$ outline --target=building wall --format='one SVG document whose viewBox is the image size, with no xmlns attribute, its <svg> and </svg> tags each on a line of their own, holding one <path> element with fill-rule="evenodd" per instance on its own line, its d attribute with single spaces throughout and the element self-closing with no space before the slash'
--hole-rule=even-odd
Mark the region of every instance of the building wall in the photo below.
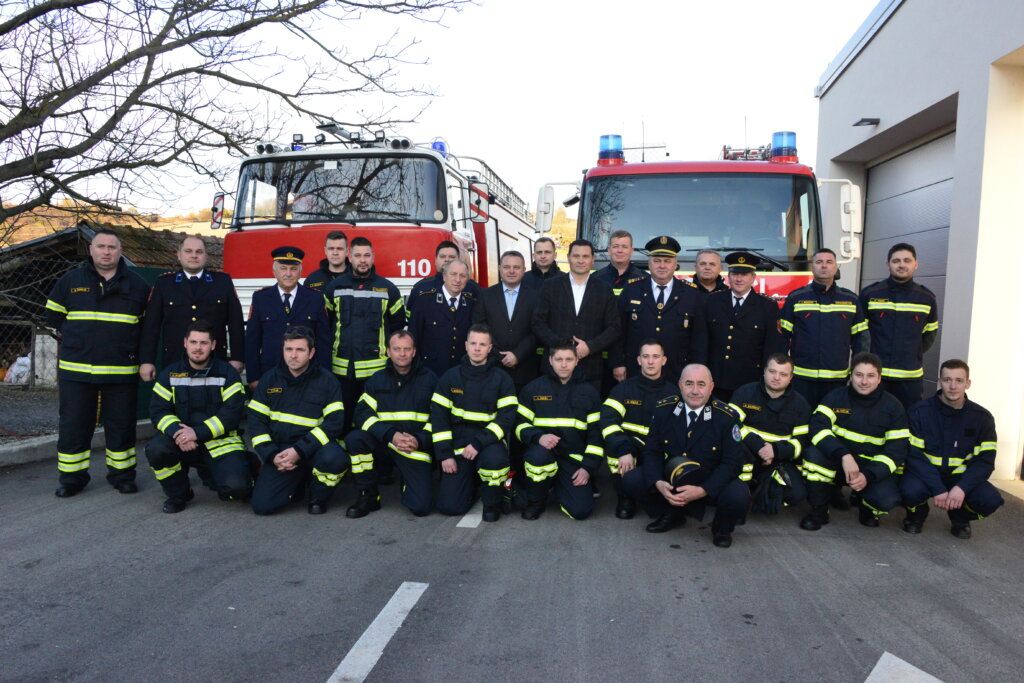
<svg viewBox="0 0 1024 683">
<path fill-rule="evenodd" d="M 961 357 L 971 363 L 973 385 L 969 396 L 995 413 L 999 438 L 996 478 L 1019 477 L 1024 439 L 1024 307 L 1014 293 L 1018 256 L 1024 253 L 1024 206 L 1019 199 L 1024 183 L 1024 4 L 1016 0 L 988 0 L 984 3 L 940 2 L 936 0 L 884 0 L 878 8 L 892 13 L 836 78 L 827 70 L 820 87 L 817 173 L 822 177 L 844 177 L 864 186 L 871 166 L 955 131 L 952 198 L 945 270 L 947 276 L 939 352 L 941 358 Z M 838 191 L 825 186 L 826 245 L 838 244 Z M 861 117 L 881 119 L 877 126 L 852 126 Z M 865 224 L 865 238 L 871 240 L 871 222 Z"/>
</svg>

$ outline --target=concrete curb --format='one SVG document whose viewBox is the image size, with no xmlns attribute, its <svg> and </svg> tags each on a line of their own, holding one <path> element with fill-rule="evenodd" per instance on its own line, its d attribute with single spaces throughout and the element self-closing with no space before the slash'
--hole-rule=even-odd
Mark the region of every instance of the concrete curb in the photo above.
<svg viewBox="0 0 1024 683">
<path fill-rule="evenodd" d="M 56 459 L 57 451 L 57 434 L 43 436 L 27 439 L 0 446 L 0 467 L 23 464 L 47 460 Z M 155 434 L 155 430 L 149 420 L 138 421 L 136 428 L 136 445 L 137 449 L 150 439 Z M 92 452 L 102 454 L 105 447 L 105 438 L 101 427 L 95 431 L 92 443 Z"/>
</svg>

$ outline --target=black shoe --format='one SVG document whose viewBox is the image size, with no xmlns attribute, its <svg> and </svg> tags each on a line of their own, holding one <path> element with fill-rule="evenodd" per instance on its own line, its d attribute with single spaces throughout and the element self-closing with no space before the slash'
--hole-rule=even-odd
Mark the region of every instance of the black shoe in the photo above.
<svg viewBox="0 0 1024 683">
<path fill-rule="evenodd" d="M 649 533 L 663 533 L 675 528 L 685 525 L 685 516 L 670 511 L 662 514 L 654 521 L 650 523 L 645 527 L 645 531 Z"/>
<path fill-rule="evenodd" d="M 871 528 L 879 527 L 879 520 L 872 510 L 862 503 L 859 506 L 858 515 L 858 519 L 861 525 Z"/>
<path fill-rule="evenodd" d="M 829 523 L 828 505 L 817 508 L 812 508 L 810 512 L 802 519 L 799 525 L 801 529 L 812 531 L 818 530 L 823 526 Z"/>
<path fill-rule="evenodd" d="M 312 500 L 308 505 L 308 513 L 312 515 L 320 515 L 325 513 L 327 508 L 326 504 L 316 500 Z"/>
<path fill-rule="evenodd" d="M 923 523 L 920 521 L 912 518 L 909 516 L 903 520 L 902 527 L 905 532 L 912 534 L 921 534 L 923 527 Z"/>
<path fill-rule="evenodd" d="M 950 530 L 951 534 L 960 539 L 966 540 L 971 538 L 972 533 L 970 523 L 969 522 L 962 524 L 956 524 L 952 525 Z"/>
<path fill-rule="evenodd" d="M 832 496 L 829 504 L 836 510 L 845 511 L 851 509 L 851 503 L 856 496 L 856 494 L 852 493 L 849 501 L 843 493 L 843 488 L 840 486 L 836 486 L 833 490 Z"/>
<path fill-rule="evenodd" d="M 116 490 L 120 493 L 125 494 L 133 494 L 138 492 L 138 487 L 134 481 L 129 481 L 125 482 L 121 482 L 113 485 Z"/>
<path fill-rule="evenodd" d="M 530 501 L 521 513 L 522 519 L 532 521 L 538 519 L 544 511 L 545 503 L 540 501 Z"/>
<path fill-rule="evenodd" d="M 354 504 L 347 509 L 346 513 L 346 517 L 351 518 L 360 518 L 364 517 L 370 513 L 381 509 L 381 499 L 376 486 L 366 490 L 360 491 L 357 499 Z"/>
<path fill-rule="evenodd" d="M 82 489 L 81 487 L 66 485 L 60 485 L 55 492 L 56 497 L 63 498 L 69 498 L 78 494 Z"/>
<path fill-rule="evenodd" d="M 635 514 L 636 504 L 634 500 L 626 496 L 619 496 L 615 512 L 615 516 L 620 519 L 627 520 L 633 518 Z"/>
<path fill-rule="evenodd" d="M 732 537 L 730 533 L 718 532 L 713 534 L 713 545 L 722 548 L 727 548 L 731 546 L 732 542 Z"/>
<path fill-rule="evenodd" d="M 482 517 L 483 522 L 495 522 L 499 520 L 501 515 L 499 505 L 489 505 L 484 507 Z"/>
<path fill-rule="evenodd" d="M 194 492 L 190 488 L 184 497 L 170 497 L 163 503 L 162 512 L 170 514 L 179 513 L 185 509 L 188 501 L 191 501 L 194 497 Z"/>
</svg>

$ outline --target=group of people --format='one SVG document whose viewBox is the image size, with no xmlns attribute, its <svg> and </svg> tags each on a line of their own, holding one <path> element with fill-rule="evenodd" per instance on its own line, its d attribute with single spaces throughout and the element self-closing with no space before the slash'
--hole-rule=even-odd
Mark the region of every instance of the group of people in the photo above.
<svg viewBox="0 0 1024 683">
<path fill-rule="evenodd" d="M 190 468 L 222 499 L 248 501 L 256 514 L 269 514 L 302 499 L 312 515 L 325 512 L 340 481 L 350 471 L 358 493 L 345 515 L 357 519 L 381 508 L 381 487 L 400 476 L 400 503 L 415 515 L 466 513 L 479 497 L 484 521 L 492 522 L 516 508 L 527 521 L 541 517 L 552 495 L 563 513 L 580 521 L 593 513 L 597 475 L 607 464 L 617 497 L 615 516 L 631 520 L 639 507 L 653 519 L 646 531 L 663 533 L 716 506 L 711 528 L 713 544 L 726 548 L 750 511 L 768 513 L 807 502 L 800 528 L 816 531 L 829 522 L 829 508 L 857 506 L 859 522 L 869 527 L 900 504 L 906 508 L 903 530 L 919 534 L 932 504 L 948 513 L 954 536 L 970 537 L 970 522 L 993 513 L 1004 501 L 990 482 L 997 442 L 992 416 L 967 398 L 969 367 L 959 359 L 942 362 L 937 394 L 923 398 L 923 356 L 938 334 L 935 295 L 913 279 L 918 263 L 913 245 L 898 243 L 888 251 L 889 277 L 856 294 L 837 285 L 838 265 L 831 249 L 818 249 L 810 258 L 813 281 L 789 294 L 783 306 L 754 290 L 758 255 L 732 251 L 723 262 L 715 251 L 700 251 L 692 280 L 676 279 L 680 244 L 668 235 L 647 242 L 648 271 L 633 265 L 634 244 L 628 231 L 610 234 L 607 266 L 594 272 L 594 245 L 582 239 L 569 245 L 567 273 L 557 267 L 553 240 L 537 239 L 530 269 L 519 251 L 500 255 L 500 282 L 484 290 L 474 282 L 456 244 L 445 240 L 435 250 L 437 274 L 418 282 L 405 302 L 395 284 L 376 273 L 371 240 L 330 232 L 321 266 L 301 283 L 303 250 L 283 245 L 270 254 L 276 283 L 255 293 L 247 324 L 229 275 L 208 271 L 202 238 L 187 236 L 179 247 L 180 270 L 161 276 L 152 288 L 126 267 L 116 233 L 97 231 L 86 263 L 58 280 L 46 305 L 60 340 L 59 497 L 72 497 L 88 484 L 90 441 L 99 406 L 106 437 L 107 480 L 120 493 L 135 493 L 135 424 L 137 380 L 154 381 L 149 414 L 158 433 L 146 445 L 147 458 L 166 495 L 164 512 L 181 512 L 193 497 Z"/>
</svg>

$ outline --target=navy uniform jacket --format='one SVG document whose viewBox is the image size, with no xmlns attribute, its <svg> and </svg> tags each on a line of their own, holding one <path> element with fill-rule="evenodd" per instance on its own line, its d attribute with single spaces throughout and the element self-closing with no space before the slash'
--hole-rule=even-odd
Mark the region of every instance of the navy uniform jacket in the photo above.
<svg viewBox="0 0 1024 683">
<path fill-rule="evenodd" d="M 762 462 L 757 452 L 767 443 L 771 443 L 775 458 L 774 462 L 797 461 L 809 444 L 809 425 L 812 409 L 802 395 L 789 386 L 779 398 L 773 398 L 768 394 L 763 382 L 759 380 L 742 386 L 734 391 L 729 405 L 740 418 L 742 439 L 749 452 L 742 479 L 749 482 L 755 465 Z"/>
<path fill-rule="evenodd" d="M 478 452 L 496 443 L 506 444 L 516 419 L 517 403 L 513 382 L 508 374 L 490 360 L 482 366 L 473 366 L 465 355 L 459 365 L 449 370 L 438 379 L 432 399 L 430 418 L 435 459 L 439 462 L 460 455 L 467 445 L 472 445 Z"/>
<path fill-rule="evenodd" d="M 466 352 L 465 344 L 472 321 L 476 299 L 474 295 L 466 290 L 462 292 L 456 310 L 452 311 L 449 303 L 442 290 L 422 292 L 411 302 L 409 330 L 414 336 L 418 357 L 423 364 L 439 377 L 449 369 L 457 365 Z"/>
<path fill-rule="evenodd" d="M 546 273 L 542 272 L 535 264 L 531 264 L 531 269 L 525 273 L 522 282 L 525 285 L 539 289 L 545 281 L 557 276 L 564 272 L 558 267 L 557 263 L 553 263 Z"/>
<path fill-rule="evenodd" d="M 197 438 L 214 458 L 229 452 L 246 448 L 238 432 L 245 407 L 245 392 L 238 374 L 226 361 L 214 358 L 206 368 L 195 370 L 187 360 L 171 363 L 159 374 L 153 388 L 149 411 L 151 422 L 157 430 L 172 438 L 185 424 L 195 430 Z"/>
<path fill-rule="evenodd" d="M 437 376 L 422 364 L 417 357 L 406 376 L 399 374 L 389 359 L 384 369 L 380 370 L 368 379 L 355 408 L 354 423 L 356 427 L 369 433 L 379 442 L 404 457 L 431 463 L 431 427 L 429 423 L 431 400 L 437 384 Z M 416 438 L 420 449 L 409 453 L 398 451 L 391 442 L 396 432 L 405 432 Z M 360 454 L 352 453 L 352 458 Z"/>
<path fill-rule="evenodd" d="M 325 286 L 325 297 L 332 323 L 331 367 L 334 374 L 342 378 L 367 379 L 385 366 L 387 341 L 390 334 L 402 328 L 406 321 L 403 300 L 396 285 L 386 278 L 377 274 L 373 266 L 363 277 L 350 269 Z"/>
<path fill-rule="evenodd" d="M 695 274 L 687 280 L 696 286 L 700 294 L 707 295 L 721 291 L 726 291 L 730 289 L 721 276 L 719 276 L 713 289 L 709 290 L 699 283 Z"/>
<path fill-rule="evenodd" d="M 646 487 L 653 486 L 656 481 L 664 479 L 664 464 L 668 458 L 681 455 L 699 463 L 704 478 L 700 485 L 706 492 L 709 498 L 713 499 L 730 483 L 739 478 L 746 456 L 741 440 L 740 429 L 736 415 L 726 404 L 715 399 L 702 408 L 692 428 L 687 430 L 687 414 L 690 409 L 680 401 L 673 410 L 662 410 L 655 413 L 641 459 L 641 467 Z"/>
<path fill-rule="evenodd" d="M 994 469 L 997 441 L 994 418 L 988 410 L 968 399 L 959 410 L 943 404 L 937 394 L 911 406 L 908 412 L 910 443 L 906 471 L 924 481 L 932 495 L 939 495 L 950 490 L 943 480 L 952 480 L 967 494 L 990 477 Z"/>
<path fill-rule="evenodd" d="M 888 380 L 910 380 L 923 378 L 923 355 L 932 345 L 936 339 L 939 327 L 936 298 L 930 289 L 911 280 L 905 283 L 898 283 L 890 277 L 884 280 L 865 287 L 860 294 L 861 305 L 866 313 L 873 349 L 883 360 L 882 376 Z"/>
<path fill-rule="evenodd" d="M 642 341 L 653 338 L 663 343 L 668 360 L 663 373 L 671 380 L 677 380 L 683 367 L 690 363 L 705 363 L 707 351 L 707 331 L 704 316 L 704 301 L 693 284 L 676 278 L 662 310 L 658 310 L 651 281 L 647 280 L 628 286 L 618 298 L 618 308 L 621 318 L 622 336 L 609 355 L 612 368 L 626 366 L 629 377 L 639 375 L 639 367 L 636 361 Z"/>
<path fill-rule="evenodd" d="M 426 277 L 416 282 L 412 288 L 408 297 L 408 305 L 407 309 L 410 315 L 412 303 L 420 294 L 432 291 L 440 291 L 444 284 L 442 274 L 439 272 L 434 275 Z M 463 291 L 472 293 L 478 301 L 483 290 L 479 284 L 472 279 L 468 279 Z"/>
<path fill-rule="evenodd" d="M 560 441 L 553 450 L 575 461 L 591 475 L 600 467 L 604 452 L 600 432 L 600 400 L 597 390 L 586 381 L 578 366 L 567 383 L 563 384 L 550 367 L 548 372 L 530 382 L 521 392 L 517 411 L 520 417 L 515 433 L 518 439 L 527 446 L 537 445 L 542 436 L 549 433 L 559 437 Z"/>
<path fill-rule="evenodd" d="M 815 281 L 788 294 L 780 316 L 780 327 L 783 334 L 783 342 L 794 362 L 794 375 L 808 380 L 837 381 L 846 379 L 849 373 L 849 361 L 852 354 L 871 350 L 868 324 L 858 298 L 853 292 L 834 284 L 827 290 Z"/>
<path fill-rule="evenodd" d="M 314 333 L 316 353 L 314 357 L 323 367 L 330 368 L 332 339 L 322 295 L 299 284 L 294 291 L 289 314 L 285 312 L 283 302 L 276 284 L 254 292 L 248 323 L 246 327 L 246 374 L 249 382 L 255 381 L 280 364 L 282 357 L 283 336 L 289 328 L 303 326 L 308 328 Z"/>
<path fill-rule="evenodd" d="M 606 266 L 592 274 L 607 283 L 612 287 L 614 295 L 619 296 L 626 286 L 631 284 L 648 280 L 650 278 L 649 274 L 641 270 L 631 263 L 625 272 L 620 275 L 615 266 L 610 263 Z"/>
<path fill-rule="evenodd" d="M 214 328 L 213 337 L 216 342 L 215 357 L 241 362 L 245 361 L 244 326 L 241 306 L 231 277 L 225 273 L 205 270 L 193 288 L 183 270 L 163 274 L 158 278 L 151 291 L 142 333 L 140 359 L 142 363 L 155 364 L 162 336 L 163 367 L 185 358 L 183 343 L 189 325 L 198 320 L 204 320 Z"/>
<path fill-rule="evenodd" d="M 709 294 L 706 298 L 705 312 L 708 338 L 707 364 L 717 387 L 733 390 L 745 384 L 760 380 L 768 358 L 772 353 L 783 350 L 779 324 L 779 307 L 772 299 L 751 290 L 747 295 L 738 313 L 733 312 L 734 297 L 731 290 Z"/>
<path fill-rule="evenodd" d="M 679 401 L 678 385 L 663 375 L 654 381 L 641 374 L 627 379 L 615 385 L 601 407 L 601 425 L 607 459 L 612 471 L 617 474 L 618 458 L 628 454 L 639 455 L 649 432 L 651 421 L 656 411 L 666 407 L 673 408 Z"/>
<path fill-rule="evenodd" d="M 336 278 L 349 271 L 350 265 L 349 261 L 346 259 L 344 271 L 336 273 L 330 270 L 329 261 L 326 259 L 322 259 L 317 270 L 313 271 L 303 282 L 304 286 L 324 294 L 326 286 Z"/>
</svg>

